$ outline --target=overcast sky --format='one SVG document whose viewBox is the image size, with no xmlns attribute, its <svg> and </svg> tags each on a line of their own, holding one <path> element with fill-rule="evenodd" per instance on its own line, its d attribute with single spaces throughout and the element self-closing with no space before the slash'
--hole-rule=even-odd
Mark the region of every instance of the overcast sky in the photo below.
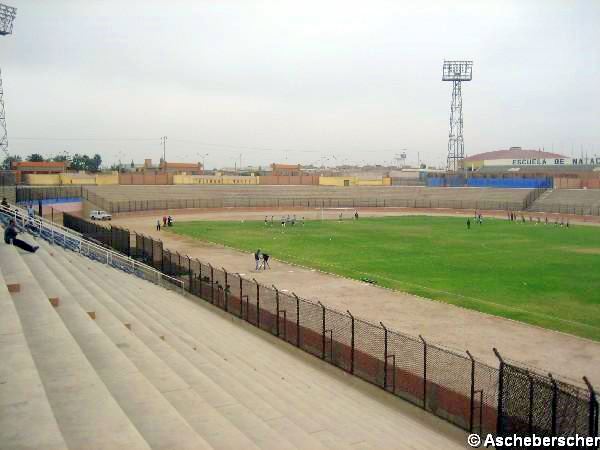
<svg viewBox="0 0 600 450">
<path fill-rule="evenodd" d="M 188 161 L 206 159 L 207 166 L 233 166 L 242 153 L 242 164 L 266 165 L 272 162 L 327 163 L 387 163 L 406 148 L 409 162 L 441 163 L 446 160 L 451 84 L 440 80 L 443 59 L 474 59 L 473 81 L 463 84 L 465 152 L 470 154 L 514 146 L 552 150 L 570 155 L 572 150 L 600 154 L 600 1 L 505 0 L 445 1 L 219 0 L 121 1 L 63 0 L 5 0 L 18 9 L 13 35 L 0 38 L 0 54 L 10 151 L 24 156 L 35 151 L 49 156 L 63 151 L 101 154 L 106 163 L 161 157 L 160 136 L 167 135 L 167 160 Z"/>
</svg>

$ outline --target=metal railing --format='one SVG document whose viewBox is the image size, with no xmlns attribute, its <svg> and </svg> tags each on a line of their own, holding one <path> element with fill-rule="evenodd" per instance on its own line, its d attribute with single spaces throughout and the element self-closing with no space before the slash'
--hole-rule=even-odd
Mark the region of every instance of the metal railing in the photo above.
<svg viewBox="0 0 600 450">
<path fill-rule="evenodd" d="M 182 292 L 184 291 L 184 284 L 181 280 L 167 275 L 144 263 L 115 251 L 111 248 L 104 247 L 85 238 L 82 234 L 58 224 L 53 223 L 39 216 L 29 216 L 26 210 L 12 205 L 8 207 L 0 205 L 0 217 L 6 226 L 9 219 L 14 220 L 17 227 L 21 230 L 43 239 L 51 243 L 79 253 L 84 256 L 132 274 L 167 288 L 174 288 Z"/>
</svg>

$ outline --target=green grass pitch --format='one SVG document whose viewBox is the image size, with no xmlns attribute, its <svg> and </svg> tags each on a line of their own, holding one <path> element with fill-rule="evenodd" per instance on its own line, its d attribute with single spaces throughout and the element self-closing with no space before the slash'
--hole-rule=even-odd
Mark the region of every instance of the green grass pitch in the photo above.
<svg viewBox="0 0 600 450">
<path fill-rule="evenodd" d="M 265 226 L 262 221 L 196 222 L 178 223 L 172 232 L 252 252 L 259 248 L 279 260 L 301 264 L 356 279 L 367 278 L 375 280 L 380 285 L 479 311 L 593 339 L 600 340 L 600 228 L 586 226 L 564 227 L 531 223 L 513 223 L 503 220 L 485 219 L 483 225 L 473 223 L 468 231 L 465 218 L 406 216 L 400 217 L 348 219 L 343 221 L 308 221 L 303 225 L 282 227 L 277 223 Z M 254 265 L 250 255 L 248 265 Z"/>
</svg>

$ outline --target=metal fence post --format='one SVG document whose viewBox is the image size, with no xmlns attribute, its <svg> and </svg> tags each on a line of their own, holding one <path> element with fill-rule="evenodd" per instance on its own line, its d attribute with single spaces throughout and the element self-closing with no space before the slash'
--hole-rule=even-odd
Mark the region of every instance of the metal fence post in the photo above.
<svg viewBox="0 0 600 450">
<path fill-rule="evenodd" d="M 381 321 L 380 324 L 384 331 L 384 367 L 383 384 L 383 388 L 387 390 L 387 375 L 388 353 L 388 331 L 387 329 Z"/>
<path fill-rule="evenodd" d="M 326 339 L 325 335 L 326 333 L 325 326 L 326 328 L 326 314 L 324 305 L 319 301 L 317 303 L 321 306 L 322 310 L 322 359 L 325 359 L 325 355 Z"/>
<path fill-rule="evenodd" d="M 355 321 L 353 316 L 348 309 L 347 312 L 351 319 L 351 352 L 350 373 L 354 375 L 354 368 L 355 346 Z"/>
<path fill-rule="evenodd" d="M 280 334 L 280 313 L 279 296 L 279 292 L 275 285 L 272 285 L 272 287 L 275 291 L 276 307 L 276 334 L 279 338 Z"/>
<path fill-rule="evenodd" d="M 214 304 L 214 270 L 213 266 L 209 263 L 210 271 L 210 275 L 211 297 L 211 303 Z"/>
<path fill-rule="evenodd" d="M 161 240 L 158 241 L 161 242 L 160 248 L 161 266 L 161 270 L 164 274 L 164 254 L 165 250 Z M 170 257 L 171 255 L 169 251 L 169 253 L 169 264 L 170 262 Z M 153 246 L 154 248 L 154 243 Z M 170 267 L 170 264 L 169 265 Z"/>
<path fill-rule="evenodd" d="M 256 317 L 257 323 L 257 327 L 260 328 L 260 286 L 258 282 L 254 279 L 252 280 L 256 283 L 257 299 L 257 304 L 256 309 L 257 319 Z"/>
<path fill-rule="evenodd" d="M 189 256 L 187 254 L 186 256 L 188 260 L 188 269 L 189 291 L 191 294 L 192 290 L 193 276 L 191 266 L 191 260 Z"/>
<path fill-rule="evenodd" d="M 550 372 L 548 375 L 551 381 L 553 389 L 552 394 L 552 412 L 551 435 L 556 437 L 557 429 L 557 417 L 558 395 L 558 389 L 556 381 Z"/>
<path fill-rule="evenodd" d="M 475 388 L 475 361 L 473 357 L 467 349 L 466 352 L 471 361 L 471 375 L 470 398 L 470 405 L 469 428 L 469 432 L 472 433 L 473 429 L 474 402 Z"/>
<path fill-rule="evenodd" d="M 528 433 L 531 434 L 533 433 L 533 414 L 534 392 L 534 385 L 533 378 L 528 371 L 527 374 L 529 382 L 529 402 L 528 409 L 529 407 L 528 416 Z"/>
<path fill-rule="evenodd" d="M 589 417 L 588 432 L 589 436 L 597 436 L 598 432 L 598 403 L 595 391 L 593 387 L 585 375 L 583 379 L 586 384 L 588 389 L 590 393 L 589 408 Z"/>
<path fill-rule="evenodd" d="M 496 433 L 500 436 L 503 432 L 503 397 L 504 385 L 503 387 L 504 364 L 505 364 L 501 356 L 496 348 L 494 346 L 493 351 L 500 363 L 499 368 L 498 396 Z"/>
<path fill-rule="evenodd" d="M 196 257 L 196 261 L 198 264 L 199 270 L 198 277 L 200 281 L 200 287 L 198 296 L 201 298 L 202 298 L 202 282 L 203 284 L 202 275 L 202 265 L 198 259 Z"/>
<path fill-rule="evenodd" d="M 296 312 L 297 316 L 296 327 L 297 336 L 296 341 L 296 346 L 300 348 L 300 300 L 298 296 L 294 293 L 293 294 L 296 299 Z"/>
<path fill-rule="evenodd" d="M 427 401 L 426 403 L 427 397 L 427 344 L 423 337 L 420 335 L 418 335 L 423 344 L 423 380 L 423 408 L 426 409 L 427 405 Z"/>
<path fill-rule="evenodd" d="M 226 312 L 228 312 L 228 273 L 225 268 L 221 267 L 224 273 L 224 284 L 225 284 L 223 292 L 224 292 L 224 307 Z"/>
<path fill-rule="evenodd" d="M 238 272 L 239 283 L 239 287 L 240 297 L 239 296 L 240 304 L 240 316 L 239 314 L 240 319 L 243 318 L 243 297 L 244 299 L 243 290 L 243 282 L 242 278 Z"/>
</svg>

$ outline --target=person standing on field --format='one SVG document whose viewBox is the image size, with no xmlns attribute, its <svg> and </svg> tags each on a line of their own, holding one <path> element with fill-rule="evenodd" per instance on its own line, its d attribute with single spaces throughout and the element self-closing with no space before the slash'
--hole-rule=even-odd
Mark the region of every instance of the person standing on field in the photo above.
<svg viewBox="0 0 600 450">
<path fill-rule="evenodd" d="M 265 271 L 268 267 L 270 270 L 270 267 L 268 263 L 270 257 L 268 254 L 264 253 L 262 255 L 262 266 Z"/>
<path fill-rule="evenodd" d="M 158 219 L 157 222 L 156 227 L 157 231 L 160 231 L 161 230 L 161 226 L 160 219 Z"/>
<path fill-rule="evenodd" d="M 467 229 L 470 230 L 471 223 L 470 218 L 467 218 L 467 223 L 466 221 Z"/>
<path fill-rule="evenodd" d="M 255 270 L 260 270 L 260 263 L 261 253 L 260 249 L 256 249 L 258 250 L 254 253 L 255 263 Z"/>
</svg>

